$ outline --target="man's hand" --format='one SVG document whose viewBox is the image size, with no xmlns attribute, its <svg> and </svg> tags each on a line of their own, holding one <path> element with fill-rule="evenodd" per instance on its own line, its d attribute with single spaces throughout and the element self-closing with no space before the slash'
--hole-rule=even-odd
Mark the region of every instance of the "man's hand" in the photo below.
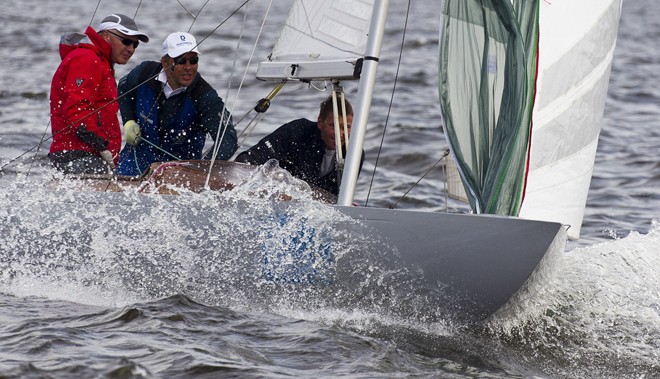
<svg viewBox="0 0 660 379">
<path fill-rule="evenodd" d="M 140 128 L 138 124 L 133 120 L 128 120 L 124 125 L 126 143 L 131 145 L 135 145 L 139 143 L 141 136 Z"/>
<path fill-rule="evenodd" d="M 104 150 L 100 152 L 100 155 L 109 166 L 114 170 L 115 166 L 113 157 L 112 153 L 108 150 Z"/>
</svg>

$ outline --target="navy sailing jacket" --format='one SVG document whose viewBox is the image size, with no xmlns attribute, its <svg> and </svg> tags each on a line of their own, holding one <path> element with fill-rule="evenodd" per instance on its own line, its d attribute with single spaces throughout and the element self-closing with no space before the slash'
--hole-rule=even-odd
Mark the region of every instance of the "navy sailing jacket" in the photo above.
<svg viewBox="0 0 660 379">
<path fill-rule="evenodd" d="M 294 176 L 337 195 L 339 191 L 338 173 L 334 165 L 327 175 L 319 176 L 325 150 L 325 146 L 316 122 L 305 119 L 297 119 L 283 125 L 265 137 L 256 144 L 236 157 L 235 161 L 261 165 L 270 159 L 277 159 L 281 168 L 285 169 Z M 364 159 L 364 151 L 362 156 L 361 167 Z"/>
<path fill-rule="evenodd" d="M 162 68 L 161 63 L 153 61 L 144 61 L 119 81 L 118 89 L 120 109 L 123 121 L 134 120 L 139 124 L 142 138 L 149 142 L 142 141 L 135 146 L 126 144 L 120 154 L 117 170 L 118 175 L 138 176 L 144 173 L 151 163 L 165 161 L 202 159 L 203 150 L 207 134 L 215 140 L 221 121 L 227 127 L 216 159 L 228 160 L 237 149 L 237 137 L 231 116 L 217 92 L 198 73 L 190 86 L 183 92 L 165 99 L 162 89 L 163 83 L 156 79 Z M 224 117 L 221 116 L 224 108 Z"/>
</svg>

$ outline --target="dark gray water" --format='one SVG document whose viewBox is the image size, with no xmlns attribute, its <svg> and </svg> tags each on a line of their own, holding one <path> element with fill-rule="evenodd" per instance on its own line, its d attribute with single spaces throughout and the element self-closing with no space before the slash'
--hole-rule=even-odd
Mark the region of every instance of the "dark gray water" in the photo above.
<svg viewBox="0 0 660 379">
<path fill-rule="evenodd" d="M 651 0 L 624 1 L 603 127 L 581 238 L 557 260 L 542 292 L 518 305 L 518 312 L 497 318 L 482 327 L 467 328 L 439 320 L 401 319 L 378 307 L 348 311 L 291 302 L 266 306 L 234 297 L 214 283 L 192 275 L 185 262 L 197 259 L 195 246 L 178 246 L 166 235 L 160 240 L 135 240 L 177 253 L 179 266 L 171 265 L 158 272 L 136 272 L 133 283 L 117 282 L 103 264 L 88 267 L 88 271 L 62 274 L 58 264 L 68 252 L 51 251 L 43 244 L 43 268 L 18 260 L 0 274 L 0 377 L 115 378 L 164 377 L 385 377 L 508 378 L 527 377 L 660 378 L 660 230 L 656 222 L 660 201 L 657 148 L 660 144 L 660 55 L 654 47 L 660 34 L 660 11 Z M 406 9 L 404 1 L 393 1 L 366 144 L 366 160 L 355 201 L 375 205 L 392 205 L 439 159 L 445 148 L 436 90 L 438 5 L 433 2 L 413 2 L 392 112 L 388 111 Z M 0 165 L 15 159 L 0 177 L 0 231 L 17 237 L 0 249 L 3 258 L 11 257 L 13 244 L 24 244 L 25 235 L 12 225 L 11 197 L 24 188 L 10 183 L 15 172 L 31 172 L 26 200 L 47 201 L 38 198 L 49 137 L 48 95 L 51 76 L 58 64 L 57 43 L 61 32 L 83 31 L 95 13 L 96 2 L 4 0 L 0 20 L 4 26 L 0 41 L 5 48 L 0 64 Z M 118 78 L 139 61 L 160 56 L 160 42 L 170 31 L 190 29 L 199 38 L 209 36 L 201 45 L 200 71 L 227 101 L 237 120 L 271 90 L 268 84 L 253 80 L 257 62 L 269 53 L 289 1 L 276 1 L 243 81 L 244 73 L 267 5 L 263 0 L 249 6 L 236 64 L 234 58 L 244 12 L 215 30 L 240 2 L 210 0 L 195 22 L 176 0 L 147 1 L 102 1 L 92 24 L 110 12 L 132 14 L 154 41 L 141 45 L 129 65 L 117 68 Z M 276 126 L 295 117 L 315 117 L 317 105 L 326 95 L 301 84 L 284 88 L 263 121 L 243 142 L 245 148 Z M 442 173 L 433 171 L 398 204 L 401 208 L 446 209 Z M 67 238 L 58 228 L 37 223 L 25 225 L 34 241 Z M 372 187 L 371 179 L 386 118 L 387 129 Z M 81 245 L 80 251 L 107 252 L 112 246 Z M 181 1 L 195 14 L 205 1 Z M 355 93 L 355 84 L 344 83 L 349 96 Z M 77 226 L 73 213 L 68 219 L 72 233 Z M 450 202 L 449 210 L 461 210 L 463 205 Z M 143 267 L 126 265 L 125 272 Z"/>
</svg>

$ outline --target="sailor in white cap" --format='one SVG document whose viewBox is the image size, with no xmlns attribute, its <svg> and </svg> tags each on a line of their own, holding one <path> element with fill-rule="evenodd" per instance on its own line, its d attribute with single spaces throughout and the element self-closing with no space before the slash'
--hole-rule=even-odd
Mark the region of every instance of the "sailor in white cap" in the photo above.
<svg viewBox="0 0 660 379">
<path fill-rule="evenodd" d="M 119 103 L 125 131 L 126 144 L 121 152 L 116 174 L 127 176 L 139 176 L 146 172 L 152 163 L 176 160 L 196 160 L 213 158 L 213 150 L 205 154 L 204 149 L 207 137 L 211 138 L 218 150 L 215 160 L 229 160 L 237 149 L 237 136 L 231 115 L 215 89 L 201 75 L 198 71 L 201 56 L 195 37 L 188 32 L 175 32 L 168 35 L 163 44 L 163 50 L 159 61 L 148 60 L 141 63 L 119 81 L 118 89 L 120 94 Z M 130 92 L 131 96 L 122 96 Z"/>
</svg>

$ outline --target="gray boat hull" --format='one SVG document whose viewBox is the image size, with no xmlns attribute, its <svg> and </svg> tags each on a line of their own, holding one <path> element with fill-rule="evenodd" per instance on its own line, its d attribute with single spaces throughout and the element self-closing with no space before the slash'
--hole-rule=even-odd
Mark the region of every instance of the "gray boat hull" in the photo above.
<svg viewBox="0 0 660 379">
<path fill-rule="evenodd" d="M 182 293 L 204 303 L 272 311 L 284 306 L 314 310 L 322 308 L 388 314 L 399 319 L 481 321 L 493 314 L 529 282 L 545 257 L 564 249 L 565 235 L 560 224 L 510 218 L 326 205 L 310 199 L 292 197 L 283 202 L 277 191 L 257 196 L 252 189 L 212 193 L 170 195 L 123 192 L 80 191 L 74 187 L 53 189 L 22 187 L 1 192 L 0 201 L 0 283 L 5 292 L 16 281 L 37 279 L 53 285 L 63 282 L 99 287 L 103 291 L 120 291 L 145 300 Z"/>
<path fill-rule="evenodd" d="M 420 286 L 442 288 L 457 310 L 457 316 L 466 319 L 482 320 L 493 314 L 512 298 L 515 293 L 525 285 L 532 285 L 533 275 L 544 258 L 563 252 L 567 236 L 561 224 L 487 215 L 467 215 L 370 208 L 338 207 L 343 212 L 367 225 L 386 243 L 396 247 L 402 264 L 412 271 L 422 272 Z"/>
</svg>

